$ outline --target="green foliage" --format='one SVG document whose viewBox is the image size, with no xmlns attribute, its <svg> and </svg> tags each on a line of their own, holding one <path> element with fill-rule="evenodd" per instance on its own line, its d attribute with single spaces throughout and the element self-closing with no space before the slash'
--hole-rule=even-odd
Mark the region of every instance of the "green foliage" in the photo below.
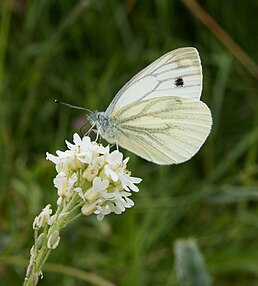
<svg viewBox="0 0 258 286">
<path fill-rule="evenodd" d="M 196 242 L 194 239 L 190 239 L 186 240 L 178 239 L 175 244 L 175 252 L 176 260 L 175 258 L 178 283 L 179 286 L 211 286 L 211 280 L 210 276 L 207 271 L 204 260 Z"/>
<path fill-rule="evenodd" d="M 1 0 L 0 5 L 0 162 L 0 280 L 6 285 L 21 285 L 32 242 L 32 223 L 34 218 L 47 203 L 56 204 L 56 195 L 52 182 L 55 172 L 53 165 L 45 160 L 45 151 L 64 150 L 64 139 L 71 140 L 73 132 L 79 132 L 81 126 L 85 124 L 84 132 L 89 126 L 82 111 L 69 110 L 54 104 L 55 99 L 92 109 L 104 110 L 120 87 L 142 68 L 169 50 L 185 46 L 196 46 L 200 52 L 204 73 L 204 87 L 202 99 L 210 106 L 214 120 L 213 130 L 207 142 L 196 156 L 185 164 L 165 167 L 154 165 L 126 152 L 131 158 L 128 166 L 135 176 L 143 178 L 139 193 L 134 195 L 135 207 L 120 216 L 112 215 L 100 223 L 94 218 L 82 218 L 72 224 L 63 232 L 60 244 L 48 261 L 56 264 L 47 264 L 42 285 L 177 285 L 173 247 L 176 239 L 192 236 L 196 239 L 204 257 L 214 285 L 227 286 L 258 285 L 257 251 L 258 247 L 258 207 L 257 203 L 258 181 L 257 147 L 258 135 L 258 119 L 257 80 L 209 30 L 184 6 L 183 1 L 157 0 L 111 0 L 71 1 Z M 198 2 L 245 51 L 253 59 L 257 58 L 257 21 L 258 7 L 254 0 L 238 1 L 204 1 Z"/>
</svg>

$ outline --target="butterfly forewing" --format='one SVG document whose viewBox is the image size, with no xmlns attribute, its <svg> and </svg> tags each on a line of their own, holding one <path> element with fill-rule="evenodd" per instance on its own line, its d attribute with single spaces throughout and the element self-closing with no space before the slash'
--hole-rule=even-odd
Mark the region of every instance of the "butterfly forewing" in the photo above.
<svg viewBox="0 0 258 286">
<path fill-rule="evenodd" d="M 161 57 L 148 66 L 131 79 L 117 94 L 106 111 L 106 114 L 110 114 L 115 110 L 131 103 L 149 99 L 167 96 L 199 99 L 201 95 L 202 85 L 202 73 L 201 64 L 198 52 L 195 48 L 189 48 L 177 49 L 166 54 Z"/>
<path fill-rule="evenodd" d="M 209 108 L 202 102 L 197 99 L 192 99 L 173 96 L 164 96 L 161 98 L 154 98 L 133 103 L 118 109 L 110 114 L 110 120 L 116 125 L 116 139 L 118 144 L 145 159 L 160 164 L 177 164 L 189 160 L 200 148 L 205 141 L 210 131 L 212 122 Z"/>
</svg>

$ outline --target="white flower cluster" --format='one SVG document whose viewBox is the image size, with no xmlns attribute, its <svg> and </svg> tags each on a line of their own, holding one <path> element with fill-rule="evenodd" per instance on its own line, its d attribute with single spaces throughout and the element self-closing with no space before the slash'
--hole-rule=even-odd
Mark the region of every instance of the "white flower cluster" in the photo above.
<svg viewBox="0 0 258 286">
<path fill-rule="evenodd" d="M 129 176 L 130 172 L 125 169 L 129 158 L 123 159 L 123 154 L 116 150 L 110 153 L 109 146 L 105 147 L 95 142 L 91 141 L 90 137 L 85 136 L 81 139 L 78 134 L 74 134 L 73 139 L 74 144 L 66 142 L 68 150 L 64 151 L 57 151 L 57 156 L 47 153 L 47 159 L 56 164 L 57 175 L 54 182 L 59 197 L 57 202 L 59 206 L 64 200 L 67 202 L 73 198 L 75 193 L 83 204 L 81 211 L 84 215 L 96 214 L 98 220 L 102 220 L 104 216 L 112 212 L 120 214 L 127 208 L 133 207 L 134 203 L 129 197 L 131 196 L 131 191 L 138 192 L 139 190 L 135 184 L 140 183 L 142 179 Z"/>
</svg>

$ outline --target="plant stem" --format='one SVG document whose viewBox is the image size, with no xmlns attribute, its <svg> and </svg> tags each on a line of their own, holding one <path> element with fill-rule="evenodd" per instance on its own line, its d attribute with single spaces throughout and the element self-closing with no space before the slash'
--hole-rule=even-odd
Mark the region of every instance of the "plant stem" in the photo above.
<svg viewBox="0 0 258 286">
<path fill-rule="evenodd" d="M 55 218 L 51 225 L 45 225 L 43 232 L 39 235 L 39 229 L 35 229 L 35 241 L 33 247 L 31 251 L 31 259 L 27 271 L 23 286 L 33 286 L 37 285 L 40 276 L 42 276 L 42 269 L 48 257 L 53 249 L 55 249 L 58 244 L 59 240 L 59 236 L 58 235 L 63 228 L 81 214 L 74 214 L 74 211 L 81 207 L 81 203 L 79 200 L 79 196 L 75 193 L 71 200 L 67 204 L 64 202 L 58 206 L 55 214 Z M 57 242 L 56 246 L 51 247 L 51 240 L 54 236 Z M 55 239 L 53 244 L 55 245 Z"/>
</svg>

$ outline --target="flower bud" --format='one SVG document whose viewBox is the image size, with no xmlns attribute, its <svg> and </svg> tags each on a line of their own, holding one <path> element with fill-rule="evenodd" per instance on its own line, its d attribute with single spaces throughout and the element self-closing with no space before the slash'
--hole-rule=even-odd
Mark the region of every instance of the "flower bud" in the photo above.
<svg viewBox="0 0 258 286">
<path fill-rule="evenodd" d="M 58 245 L 60 240 L 59 231 L 55 231 L 53 234 L 51 234 L 47 242 L 47 247 L 50 249 L 55 249 Z"/>
<path fill-rule="evenodd" d="M 81 212 L 85 215 L 88 216 L 92 214 L 93 214 L 96 209 L 95 205 L 91 204 L 86 204 L 81 208 Z"/>
</svg>

